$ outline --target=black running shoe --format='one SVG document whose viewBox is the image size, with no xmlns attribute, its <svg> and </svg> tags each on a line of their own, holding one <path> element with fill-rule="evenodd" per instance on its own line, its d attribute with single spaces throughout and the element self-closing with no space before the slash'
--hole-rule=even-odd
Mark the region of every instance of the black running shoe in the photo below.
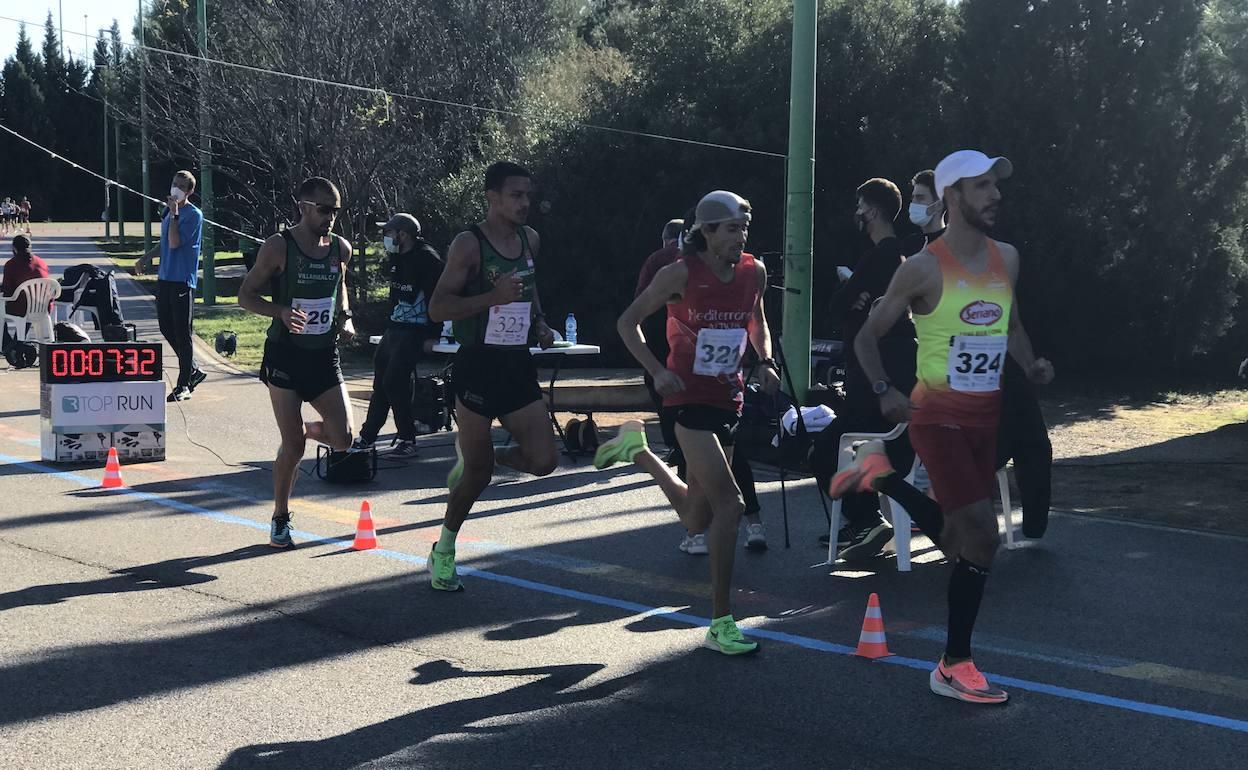
<svg viewBox="0 0 1248 770">
<path fill-rule="evenodd" d="M 838 540 L 837 545 L 838 551 L 843 548 L 849 545 L 852 540 L 852 533 L 850 527 L 848 525 L 841 527 L 838 531 Z M 819 536 L 818 541 L 820 546 L 826 548 L 829 544 L 829 538 L 826 533 Z"/>
<path fill-rule="evenodd" d="M 388 454 L 387 457 L 404 458 L 413 458 L 417 456 L 417 447 L 413 440 L 397 440 Z"/>
<path fill-rule="evenodd" d="M 880 520 L 852 529 L 850 542 L 839 550 L 838 557 L 845 560 L 864 559 L 871 558 L 879 555 L 888 541 L 892 538 L 894 530 L 888 523 L 881 519 Z"/>
<path fill-rule="evenodd" d="M 174 388 L 172 392 L 169 393 L 166 400 L 171 403 L 189 400 L 191 397 L 191 392 L 187 387 L 179 385 Z"/>
<path fill-rule="evenodd" d="M 197 369 L 191 373 L 186 387 L 190 391 L 194 391 L 207 377 L 206 373 L 201 370 Z"/>
</svg>

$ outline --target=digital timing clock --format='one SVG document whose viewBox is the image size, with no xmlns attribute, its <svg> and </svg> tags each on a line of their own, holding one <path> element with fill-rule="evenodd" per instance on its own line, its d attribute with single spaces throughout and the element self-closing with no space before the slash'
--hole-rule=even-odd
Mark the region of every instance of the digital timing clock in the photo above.
<svg viewBox="0 0 1248 770">
<path fill-rule="evenodd" d="M 116 343 L 63 343 L 42 345 L 40 356 L 41 382 L 48 384 L 75 384 L 135 381 L 160 381 L 162 377 L 162 344 L 154 342 L 120 342 Z"/>
</svg>

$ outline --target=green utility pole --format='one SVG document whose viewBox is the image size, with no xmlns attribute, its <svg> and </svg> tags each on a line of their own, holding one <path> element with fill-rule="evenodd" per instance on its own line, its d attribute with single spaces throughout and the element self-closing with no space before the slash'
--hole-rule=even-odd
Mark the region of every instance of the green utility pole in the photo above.
<svg viewBox="0 0 1248 770">
<path fill-rule="evenodd" d="M 203 216 L 206 220 L 215 218 L 215 209 L 213 195 L 212 155 L 210 140 L 209 102 L 207 97 L 208 63 L 201 61 L 199 91 L 200 171 L 199 182 Z M 201 293 L 205 305 L 215 305 L 215 257 L 213 228 L 205 222 L 202 231 L 203 285 Z M 197 0 L 197 32 L 199 56 L 207 58 L 207 19 L 206 10 L 207 0 Z"/>
<path fill-rule="evenodd" d="M 122 122 L 116 119 L 113 126 L 114 130 L 114 170 L 119 182 L 122 181 L 122 161 L 120 127 Z M 119 238 L 119 245 L 125 246 L 124 194 L 119 188 L 117 206 L 117 223 Z M 121 66 L 120 59 L 120 45 L 114 47 L 114 72 L 117 76 L 117 82 L 120 83 Z"/>
<path fill-rule="evenodd" d="M 106 82 L 102 90 L 104 97 L 103 124 L 103 175 L 106 180 L 110 178 L 109 171 L 109 144 L 108 121 L 108 109 L 109 105 L 108 96 L 109 89 Z M 105 239 L 111 238 L 110 190 L 108 181 L 104 182 L 104 206 L 103 217 L 105 225 Z"/>
<path fill-rule="evenodd" d="M 146 79 L 147 57 L 145 45 L 143 0 L 139 0 L 139 8 L 140 74 L 141 152 L 142 194 L 150 197 L 148 131 L 147 101 L 146 96 Z M 146 255 L 152 248 L 152 213 L 151 202 L 145 198 L 142 203 L 144 218 L 144 241 L 143 250 Z"/>
<path fill-rule="evenodd" d="M 790 119 L 788 151 L 785 245 L 785 284 L 782 346 L 795 391 L 792 396 L 801 403 L 806 402 L 810 381 L 810 348 L 812 300 L 814 143 L 814 118 L 816 79 L 816 46 L 817 0 L 794 0 L 791 76 Z"/>
</svg>

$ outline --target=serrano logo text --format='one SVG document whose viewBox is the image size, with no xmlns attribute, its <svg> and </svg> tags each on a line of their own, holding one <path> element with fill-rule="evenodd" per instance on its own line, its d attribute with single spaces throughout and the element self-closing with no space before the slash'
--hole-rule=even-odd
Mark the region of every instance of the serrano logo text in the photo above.
<svg viewBox="0 0 1248 770">
<path fill-rule="evenodd" d="M 1002 318 L 1003 310 L 1001 306 L 995 303 L 978 300 L 965 306 L 960 313 L 961 320 L 969 324 L 985 326 L 993 324 Z"/>
</svg>

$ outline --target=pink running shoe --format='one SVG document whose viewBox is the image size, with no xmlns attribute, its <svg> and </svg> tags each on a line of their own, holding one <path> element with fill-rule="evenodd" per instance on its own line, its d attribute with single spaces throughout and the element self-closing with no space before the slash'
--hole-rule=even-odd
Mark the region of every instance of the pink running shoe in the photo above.
<svg viewBox="0 0 1248 770">
<path fill-rule="evenodd" d="M 1004 704 L 1008 699 L 1008 692 L 990 685 L 970 659 L 950 666 L 946 665 L 943 657 L 930 675 L 930 687 L 933 693 L 971 703 L 980 704 Z"/>
<path fill-rule="evenodd" d="M 852 492 L 873 492 L 872 482 L 879 477 L 894 471 L 888 459 L 883 442 L 876 439 L 867 441 L 856 442 L 852 446 L 854 457 L 850 465 L 835 475 L 830 483 L 828 491 L 829 497 L 834 500 Z"/>
</svg>

